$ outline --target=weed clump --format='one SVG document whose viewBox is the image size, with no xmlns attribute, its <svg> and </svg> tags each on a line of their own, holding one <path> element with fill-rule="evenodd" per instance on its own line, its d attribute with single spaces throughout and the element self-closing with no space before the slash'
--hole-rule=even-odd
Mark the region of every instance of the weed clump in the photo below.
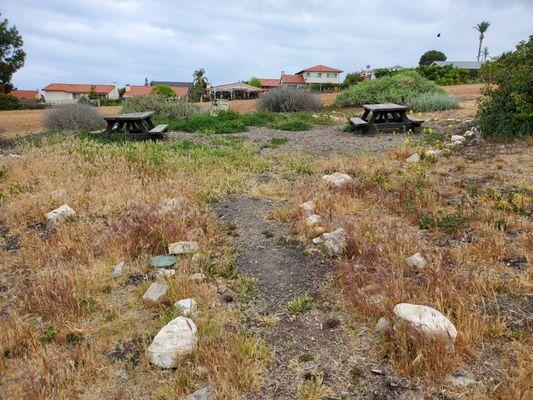
<svg viewBox="0 0 533 400">
<path fill-rule="evenodd" d="M 322 107 L 322 102 L 308 90 L 304 89 L 282 86 L 262 95 L 259 99 L 258 108 L 263 111 L 282 112 L 311 111 L 319 111 Z"/>
<path fill-rule="evenodd" d="M 87 131 L 100 129 L 105 126 L 104 120 L 100 113 L 92 106 L 81 104 L 68 104 L 48 111 L 44 118 L 43 123 L 46 129 L 53 131 Z"/>
</svg>

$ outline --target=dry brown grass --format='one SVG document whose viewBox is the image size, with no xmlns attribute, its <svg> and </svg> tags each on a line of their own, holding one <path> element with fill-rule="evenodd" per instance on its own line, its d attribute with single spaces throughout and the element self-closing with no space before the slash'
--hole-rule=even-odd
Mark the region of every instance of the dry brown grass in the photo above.
<svg viewBox="0 0 533 400">
<path fill-rule="evenodd" d="M 15 399 L 76 398 L 169 398 L 186 394 L 209 382 L 219 393 L 221 399 L 234 399 L 241 393 L 259 388 L 262 369 L 270 356 L 261 340 L 248 337 L 242 332 L 239 312 L 219 303 L 215 287 L 208 283 L 197 284 L 190 281 L 189 273 L 203 271 L 211 280 L 218 276 L 235 277 L 233 254 L 225 235 L 220 230 L 205 200 L 244 186 L 256 165 L 245 148 L 227 151 L 236 157 L 233 163 L 220 155 L 221 149 L 174 150 L 166 144 L 143 143 L 120 145 L 105 145 L 73 138 L 63 138 L 55 144 L 53 138 L 39 146 L 27 145 L 18 149 L 24 159 L 3 161 L 0 183 L 0 225 L 17 235 L 22 248 L 13 252 L 0 252 L 0 283 L 7 288 L 1 295 L 0 302 L 3 318 L 0 324 L 0 387 L 4 396 Z M 196 320 L 200 334 L 199 350 L 183 366 L 168 375 L 149 364 L 144 354 L 145 349 L 159 329 L 175 315 L 173 302 L 191 296 L 197 299 L 201 310 Z M 147 263 L 148 256 L 164 252 L 167 244 L 175 241 L 193 239 L 200 243 L 202 257 L 200 262 L 187 257 L 179 260 L 178 273 L 168 280 L 170 287 L 166 301 L 152 306 L 143 303 L 141 297 L 154 277 L 154 271 Z M 77 217 L 54 228 L 40 224 L 46 212 L 66 202 L 77 211 Z M 125 277 L 114 279 L 109 275 L 110 267 L 122 259 L 129 268 Z M 163 212 L 161 207 L 168 198 L 183 198 L 183 204 L 178 210 Z M 141 280 L 138 286 L 132 283 L 133 277 Z"/>
<path fill-rule="evenodd" d="M 379 158 L 364 156 L 350 159 L 341 157 L 318 162 L 317 175 L 334 171 L 349 173 L 356 179 L 341 190 L 330 190 L 317 178 L 310 179 L 297 189 L 288 208 L 278 211 L 277 218 L 293 218 L 297 220 L 296 230 L 306 242 L 315 235 L 306 225 L 298 205 L 313 198 L 327 231 L 343 226 L 349 234 L 348 248 L 338 262 L 343 289 L 355 308 L 355 315 L 372 328 L 380 316 L 393 317 L 392 310 L 395 304 L 402 302 L 428 305 L 441 311 L 452 320 L 459 332 L 454 351 L 447 350 L 445 344 L 410 332 L 408 327 L 393 329 L 384 337 L 385 343 L 375 348 L 402 374 L 413 377 L 424 377 L 428 383 L 437 382 L 460 366 L 469 365 L 486 386 L 475 390 L 475 398 L 528 398 L 532 389 L 528 373 L 532 372 L 530 317 L 527 310 L 531 299 L 531 271 L 527 262 L 519 269 L 506 266 L 507 261 L 524 257 L 531 261 L 532 239 L 530 219 L 532 205 L 531 188 L 531 147 L 524 143 L 500 147 L 492 144 L 474 151 L 468 156 L 454 155 L 436 162 L 426 161 L 418 165 L 407 165 L 403 160 L 415 151 L 406 147 L 395 150 Z M 419 250 L 428 260 L 428 267 L 421 271 L 410 269 L 403 259 Z"/>
</svg>

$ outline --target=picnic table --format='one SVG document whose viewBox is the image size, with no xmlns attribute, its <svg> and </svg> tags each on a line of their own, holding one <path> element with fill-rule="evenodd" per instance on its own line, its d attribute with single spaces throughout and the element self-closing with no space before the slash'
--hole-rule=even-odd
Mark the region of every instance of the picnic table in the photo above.
<svg viewBox="0 0 533 400">
<path fill-rule="evenodd" d="M 145 112 L 137 112 L 113 115 L 104 117 L 107 123 L 106 133 L 122 133 L 125 129 L 126 133 L 139 135 L 139 139 L 141 137 L 159 136 L 168 129 L 168 125 L 164 124 L 158 125 L 157 126 L 153 123 L 152 118 L 155 114 L 154 110 Z"/>
<path fill-rule="evenodd" d="M 350 118 L 350 122 L 354 128 L 362 128 L 395 129 L 399 128 L 403 130 L 408 129 L 413 129 L 421 126 L 424 121 L 423 120 L 407 114 L 407 106 L 391 103 L 386 103 L 382 104 L 367 104 L 363 106 L 364 112 L 361 118 Z"/>
</svg>

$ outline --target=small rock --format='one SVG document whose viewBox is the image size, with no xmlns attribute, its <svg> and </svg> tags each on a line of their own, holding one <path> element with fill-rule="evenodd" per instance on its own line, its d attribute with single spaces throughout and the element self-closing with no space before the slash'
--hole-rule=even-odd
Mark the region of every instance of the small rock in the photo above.
<svg viewBox="0 0 533 400">
<path fill-rule="evenodd" d="M 321 236 L 324 243 L 327 253 L 331 256 L 341 253 L 345 248 L 347 243 L 345 230 L 342 228 L 338 228 L 334 231 L 329 233 L 325 233 Z"/>
<path fill-rule="evenodd" d="M 312 200 L 304 203 L 303 203 L 299 206 L 301 210 L 308 214 L 309 214 L 313 213 L 316 207 L 316 205 L 314 201 Z"/>
<path fill-rule="evenodd" d="M 191 353 L 196 350 L 198 341 L 197 332 L 197 327 L 191 319 L 181 316 L 172 320 L 159 331 L 147 349 L 147 354 L 151 363 L 163 368 L 174 368 Z"/>
<path fill-rule="evenodd" d="M 156 282 L 152 283 L 143 296 L 142 299 L 150 301 L 154 303 L 157 303 L 163 298 L 167 291 L 169 287 L 168 285 L 164 283 L 163 283 Z"/>
<path fill-rule="evenodd" d="M 168 248 L 169 250 L 169 254 L 174 255 L 185 254 L 189 254 L 198 252 L 199 248 L 199 246 L 197 242 L 191 241 L 182 241 L 181 242 L 177 242 L 170 244 L 169 244 Z"/>
<path fill-rule="evenodd" d="M 174 303 L 174 307 L 177 308 L 181 309 L 182 312 L 185 317 L 193 317 L 195 313 L 197 308 L 197 304 L 195 300 L 191 298 L 186 298 L 188 299 L 184 299 L 177 301 L 179 302 Z"/>
<path fill-rule="evenodd" d="M 384 333 L 385 332 L 389 329 L 391 325 L 389 320 L 388 319 L 384 317 L 380 317 L 376 324 L 375 328 L 376 332 L 380 333 Z"/>
<path fill-rule="evenodd" d="M 349 175 L 341 173 L 336 172 L 334 173 L 329 175 L 325 175 L 321 178 L 331 186 L 339 188 L 340 187 L 353 180 Z"/>
<path fill-rule="evenodd" d="M 466 130 L 468 131 L 464 132 L 463 136 L 466 137 L 470 137 L 475 135 L 475 132 L 471 130 Z"/>
<path fill-rule="evenodd" d="M 204 282 L 206 279 L 206 275 L 202 273 L 195 273 L 190 275 L 190 280 L 198 284 Z"/>
<path fill-rule="evenodd" d="M 420 270 L 425 268 L 427 266 L 427 262 L 426 261 L 419 252 L 418 252 L 407 258 L 405 260 L 408 266 L 411 267 L 415 267 Z"/>
<path fill-rule="evenodd" d="M 191 394 L 186 397 L 186 400 L 216 400 L 217 398 L 216 392 L 213 391 L 209 385 L 198 390 Z"/>
<path fill-rule="evenodd" d="M 420 162 L 421 157 L 420 156 L 417 152 L 406 159 L 406 162 L 409 163 L 416 163 Z"/>
<path fill-rule="evenodd" d="M 452 135 L 451 137 L 451 141 L 454 143 L 458 143 L 460 144 L 466 141 L 466 138 L 464 136 L 458 135 Z"/>
<path fill-rule="evenodd" d="M 411 324 L 425 333 L 428 334 L 440 336 L 452 343 L 454 342 L 457 336 L 457 330 L 451 321 L 439 311 L 427 306 L 404 303 L 400 303 L 395 306 L 394 313 L 401 319 L 411 323 Z"/>
<path fill-rule="evenodd" d="M 317 245 L 318 244 L 322 243 L 323 241 L 322 237 L 320 236 L 313 238 L 312 240 L 313 244 Z"/>
<path fill-rule="evenodd" d="M 436 149 L 438 150 L 430 150 L 426 151 L 425 155 L 428 157 L 438 158 L 443 155 L 443 152 L 444 151 Z"/>
<path fill-rule="evenodd" d="M 460 369 L 453 374 L 446 375 L 445 382 L 452 385 L 461 387 L 465 388 L 476 384 L 476 382 L 473 373 Z"/>
<path fill-rule="evenodd" d="M 48 222 L 53 224 L 61 221 L 67 218 L 72 218 L 76 216 L 75 212 L 69 205 L 65 204 L 56 209 L 47 213 L 45 217 Z"/>
<path fill-rule="evenodd" d="M 163 203 L 160 209 L 161 213 L 170 213 L 175 212 L 180 210 L 184 200 L 180 197 L 176 197 L 178 198 L 174 198 L 166 199 Z"/>
<path fill-rule="evenodd" d="M 319 215 L 315 214 L 311 215 L 306 218 L 306 222 L 307 226 L 311 227 L 319 223 L 321 219 Z"/>
<path fill-rule="evenodd" d="M 112 267 L 110 273 L 113 278 L 117 278 L 121 276 L 123 273 L 125 268 L 125 264 L 123 261 Z"/>
<path fill-rule="evenodd" d="M 164 279 L 172 276 L 175 275 L 176 271 L 173 269 L 164 269 L 158 268 L 155 273 L 156 273 L 156 278 L 159 279 Z"/>
</svg>

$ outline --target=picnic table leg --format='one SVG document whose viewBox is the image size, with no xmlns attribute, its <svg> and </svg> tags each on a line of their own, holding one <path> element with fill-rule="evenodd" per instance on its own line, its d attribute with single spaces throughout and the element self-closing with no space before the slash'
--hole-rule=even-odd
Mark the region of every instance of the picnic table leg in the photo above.
<svg viewBox="0 0 533 400">
<path fill-rule="evenodd" d="M 113 128 L 115 124 L 115 122 L 113 121 L 108 120 L 107 123 L 106 133 L 111 133 L 113 130 Z"/>
<path fill-rule="evenodd" d="M 368 113 L 369 115 L 369 110 L 367 110 L 365 109 L 363 116 L 361 118 L 366 121 L 367 121 Z"/>
<path fill-rule="evenodd" d="M 123 130 L 124 125 L 124 121 L 120 121 L 118 124 L 117 129 L 116 127 L 116 132 L 119 133 Z"/>
<path fill-rule="evenodd" d="M 374 111 L 371 116 L 369 120 L 368 119 L 368 124 L 374 123 L 375 122 L 377 117 L 378 117 L 379 113 L 378 113 L 375 111 Z"/>
<path fill-rule="evenodd" d="M 155 125 L 152 120 L 151 117 L 146 119 L 146 123 L 148 127 L 148 130 L 154 129 Z"/>
<path fill-rule="evenodd" d="M 407 128 L 413 128 L 414 126 L 412 122 L 408 117 L 406 111 L 402 111 L 401 113 L 400 111 L 400 116 L 404 124 Z"/>
</svg>

